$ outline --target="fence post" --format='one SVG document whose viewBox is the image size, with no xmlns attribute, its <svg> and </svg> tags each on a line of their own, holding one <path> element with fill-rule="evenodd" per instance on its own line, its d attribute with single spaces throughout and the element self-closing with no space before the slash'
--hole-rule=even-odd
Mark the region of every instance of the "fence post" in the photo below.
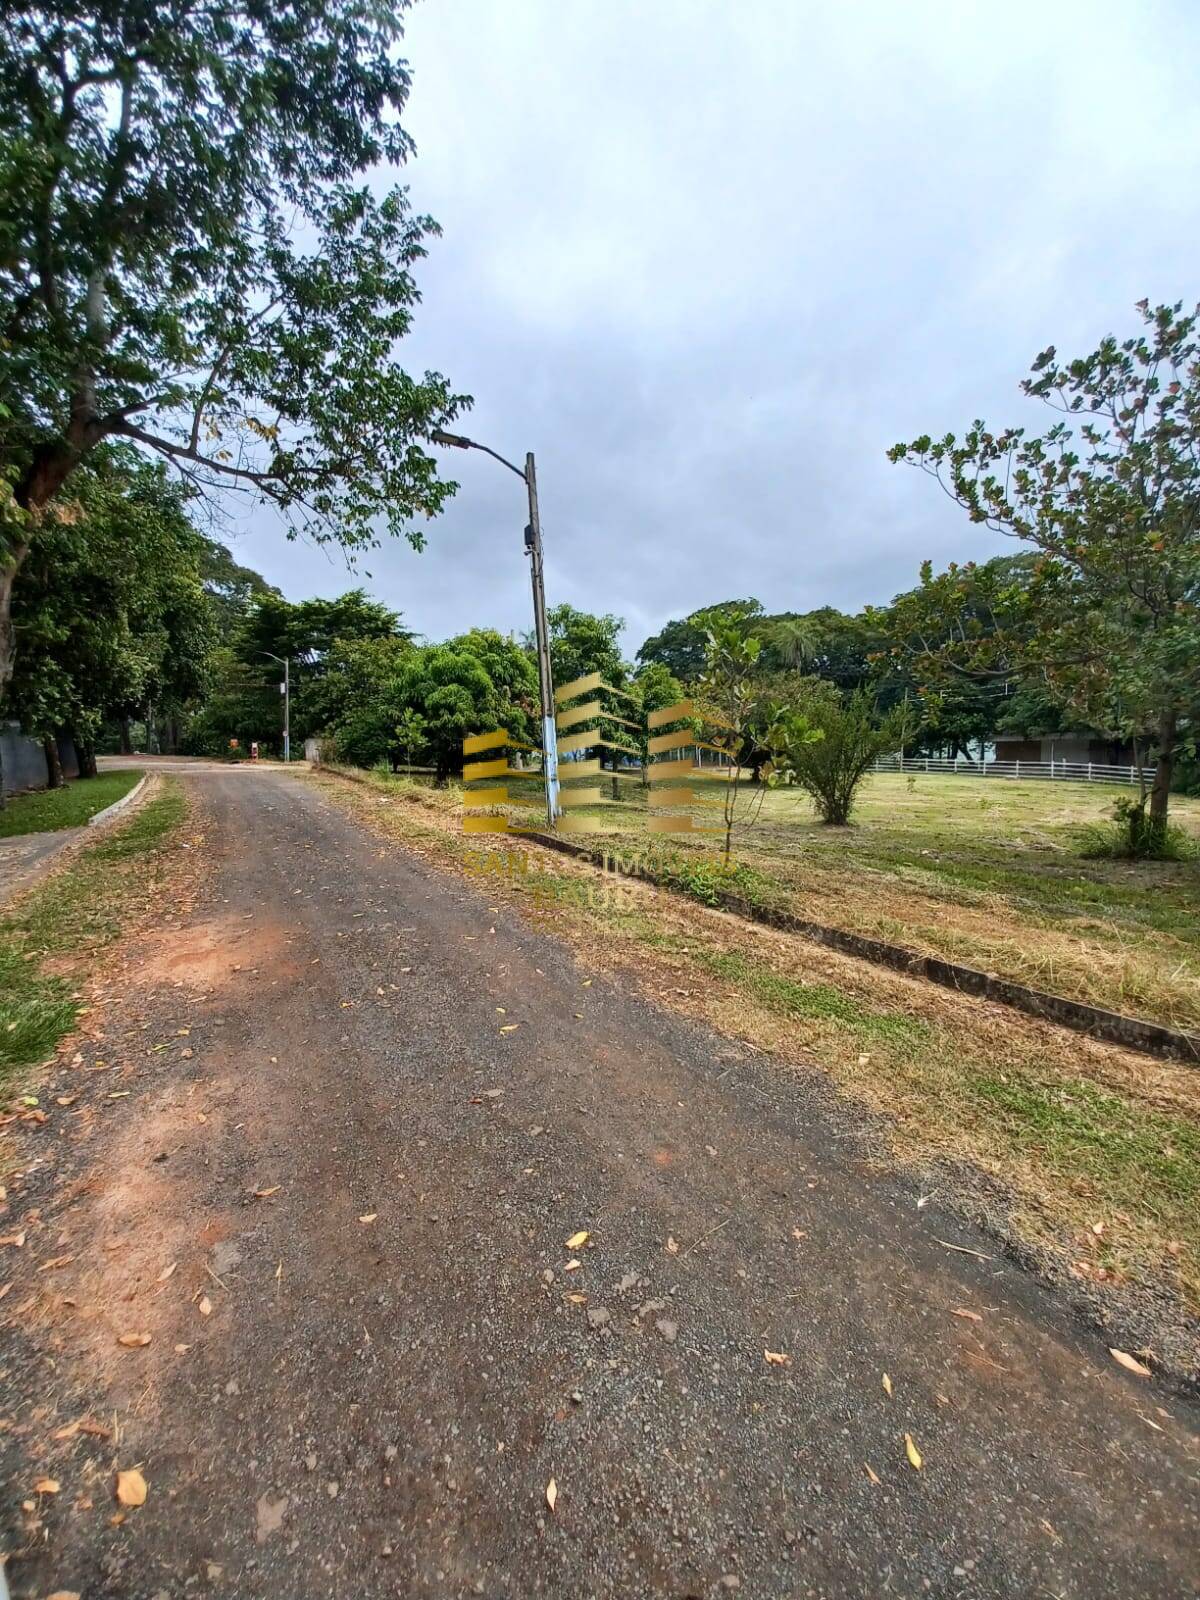
<svg viewBox="0 0 1200 1600">
<path fill-rule="evenodd" d="M 1135 780 L 1135 768 L 1132 764 L 1129 769 L 1129 781 L 1131 785 Z"/>
</svg>

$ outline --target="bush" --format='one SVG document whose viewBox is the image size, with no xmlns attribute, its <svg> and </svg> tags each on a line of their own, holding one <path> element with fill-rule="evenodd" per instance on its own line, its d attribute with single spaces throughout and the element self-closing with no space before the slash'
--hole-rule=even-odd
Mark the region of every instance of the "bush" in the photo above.
<svg viewBox="0 0 1200 1600">
<path fill-rule="evenodd" d="M 872 697 L 862 688 L 847 697 L 834 694 L 820 694 L 803 706 L 804 716 L 797 721 L 803 735 L 786 743 L 786 764 L 792 778 L 812 797 L 821 820 L 828 825 L 847 825 L 858 786 L 877 757 L 903 746 L 907 726 L 902 709 L 879 718 Z M 820 737 L 812 739 L 813 729 Z"/>
<path fill-rule="evenodd" d="M 1146 813 L 1145 802 L 1131 797 L 1120 797 L 1113 807 L 1113 821 L 1088 827 L 1081 833 L 1080 854 L 1087 859 L 1107 859 L 1178 861 L 1191 858 L 1196 852 L 1196 845 L 1185 830 L 1175 825 L 1150 818 Z"/>
</svg>

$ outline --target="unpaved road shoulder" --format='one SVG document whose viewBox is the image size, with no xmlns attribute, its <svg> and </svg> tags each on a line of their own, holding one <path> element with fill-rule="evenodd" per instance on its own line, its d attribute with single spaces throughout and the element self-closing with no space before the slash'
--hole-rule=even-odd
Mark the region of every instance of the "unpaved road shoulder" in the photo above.
<svg viewBox="0 0 1200 1600">
<path fill-rule="evenodd" d="M 206 823 L 210 871 L 195 911 L 142 943 L 109 982 L 104 1026 L 79 1051 L 80 1117 L 37 1147 L 10 1197 L 26 1231 L 6 1301 L 5 1505 L 14 1595 L 298 1597 L 757 1595 L 1189 1596 L 1200 1532 L 1194 1406 L 1120 1370 L 1049 1295 L 897 1180 L 879 1176 L 818 1074 L 806 1079 L 582 970 L 568 950 L 458 879 L 365 832 L 309 785 L 269 772 L 185 776 Z M 149 1498 L 114 1524 L 113 1466 L 141 1471 Z M 67 1432 L 82 1417 L 109 1430 Z"/>
</svg>

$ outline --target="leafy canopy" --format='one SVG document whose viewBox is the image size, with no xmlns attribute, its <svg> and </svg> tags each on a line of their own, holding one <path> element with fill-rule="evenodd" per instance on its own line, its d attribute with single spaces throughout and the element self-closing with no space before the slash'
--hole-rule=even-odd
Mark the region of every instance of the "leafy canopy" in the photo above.
<svg viewBox="0 0 1200 1600">
<path fill-rule="evenodd" d="M 12 708 L 28 732 L 44 737 L 66 727 L 90 744 L 104 718 L 131 715 L 152 702 L 163 709 L 180 707 L 205 691 L 214 636 L 212 606 L 202 586 L 201 565 L 208 544 L 190 522 L 179 486 L 168 481 L 163 466 L 141 460 L 130 450 L 100 451 L 76 480 L 77 494 L 47 517 L 17 593 L 14 618 L 22 644 L 11 689 Z"/>
<path fill-rule="evenodd" d="M 374 520 L 420 544 L 419 518 L 434 515 L 453 486 L 439 480 L 420 442 L 465 404 L 436 372 L 411 378 L 393 358 L 418 296 L 411 272 L 437 225 L 412 213 L 402 187 L 377 198 L 360 176 L 382 163 L 402 164 L 412 145 L 399 120 L 410 82 L 399 48 L 405 0 L 238 0 L 213 6 L 161 0 L 85 5 L 76 0 L 36 0 L 0 15 L 0 483 L 0 535 L 19 558 L 36 510 L 101 439 L 121 436 L 168 457 L 196 487 L 241 490 L 274 502 L 293 529 L 352 548 L 372 543 Z"/>
<path fill-rule="evenodd" d="M 1196 313 L 1184 314 L 1181 303 L 1153 308 L 1142 301 L 1143 331 L 1119 343 L 1110 335 L 1088 356 L 1060 363 L 1052 346 L 1038 356 L 1022 391 L 1064 414 L 1040 437 L 1016 427 L 994 432 L 977 420 L 963 436 L 923 437 L 892 447 L 889 458 L 922 466 L 978 522 L 1015 536 L 1034 552 L 1033 578 L 1021 594 L 1002 595 L 1002 604 L 1018 610 L 1017 625 L 946 643 L 966 666 L 1038 672 L 1058 699 L 1095 726 L 1130 735 L 1154 728 L 1158 759 L 1153 811 L 1165 819 L 1172 762 L 1200 711 L 1200 353 Z"/>
</svg>

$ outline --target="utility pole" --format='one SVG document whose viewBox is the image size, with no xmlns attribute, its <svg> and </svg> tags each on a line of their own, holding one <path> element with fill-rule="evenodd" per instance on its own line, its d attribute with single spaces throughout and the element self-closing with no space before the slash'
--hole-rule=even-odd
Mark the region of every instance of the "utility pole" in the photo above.
<svg viewBox="0 0 1200 1600">
<path fill-rule="evenodd" d="M 553 828 L 558 811 L 558 781 L 557 740 L 552 676 L 545 605 L 542 547 L 534 454 L 526 454 L 524 477 L 527 489 L 530 521 L 525 530 L 525 542 L 530 562 L 542 718 L 543 758 L 546 792 L 548 823 Z"/>
<path fill-rule="evenodd" d="M 290 656 L 284 659 L 285 672 L 283 684 L 284 704 L 284 729 L 283 733 L 284 759 L 285 763 L 290 763 Z"/>
<path fill-rule="evenodd" d="M 279 689 L 284 698 L 284 716 L 283 736 L 284 762 L 290 763 L 290 656 L 282 658 L 269 651 L 261 650 L 257 653 L 271 659 L 284 666 L 284 677 Z"/>
<path fill-rule="evenodd" d="M 554 696 L 544 595 L 543 552 L 537 494 L 534 454 L 527 453 L 523 470 L 489 447 L 465 437 L 437 429 L 430 434 L 433 442 L 448 447 L 479 450 L 491 456 L 523 480 L 527 490 L 529 522 L 525 529 L 525 549 L 530 558 L 542 723 L 543 757 L 548 825 L 553 829 L 559 809 L 558 802 L 559 786 Z"/>
</svg>

